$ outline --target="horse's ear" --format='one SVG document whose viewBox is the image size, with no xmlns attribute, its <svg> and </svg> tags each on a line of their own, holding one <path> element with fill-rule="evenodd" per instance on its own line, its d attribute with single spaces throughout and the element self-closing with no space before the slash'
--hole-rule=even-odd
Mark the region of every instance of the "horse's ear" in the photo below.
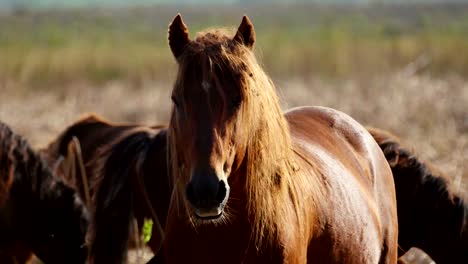
<svg viewBox="0 0 468 264">
<path fill-rule="evenodd" d="M 241 24 L 238 29 L 236 35 L 234 36 L 234 40 L 239 42 L 243 44 L 247 47 L 251 49 L 252 49 L 255 42 L 255 31 L 253 25 L 247 16 L 243 16 L 243 18 Z"/>
<path fill-rule="evenodd" d="M 183 21 L 181 16 L 179 12 L 173 20 L 169 26 L 168 35 L 169 45 L 173 54 L 175 58 L 178 58 L 182 53 L 185 47 L 190 41 L 189 36 L 189 32 L 187 27 Z"/>
</svg>

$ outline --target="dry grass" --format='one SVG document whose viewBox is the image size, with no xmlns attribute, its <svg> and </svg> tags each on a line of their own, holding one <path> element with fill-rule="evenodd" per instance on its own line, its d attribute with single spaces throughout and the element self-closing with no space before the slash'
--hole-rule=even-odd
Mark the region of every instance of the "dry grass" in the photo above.
<svg viewBox="0 0 468 264">
<path fill-rule="evenodd" d="M 0 13 L 0 81 L 15 81 L 27 86 L 42 87 L 58 86 L 81 79 L 100 84 L 113 79 L 119 79 L 132 82 L 136 85 L 148 80 L 169 80 L 173 60 L 167 49 L 167 25 L 177 12 L 181 12 L 193 33 L 208 26 L 238 26 L 242 14 L 249 14 L 257 30 L 259 52 L 269 72 L 277 76 L 307 77 L 312 74 L 336 78 L 352 78 L 357 75 L 365 76 L 392 72 L 419 58 L 425 62 L 422 70 L 427 73 L 440 75 L 448 73 L 468 74 L 468 4 L 450 5 L 362 6 L 342 7 L 308 5 L 295 6 L 249 6 L 164 6 L 129 9 L 88 9 L 61 11 L 19 12 L 7 15 Z"/>
<path fill-rule="evenodd" d="M 452 176 L 455 184 L 460 191 L 467 191 L 468 171 L 468 82 L 456 77 L 447 77 L 443 79 L 437 79 L 426 76 L 407 75 L 404 73 L 366 79 L 354 79 L 335 81 L 320 79 L 293 79 L 276 81 L 280 93 L 286 108 L 302 105 L 320 105 L 332 107 L 348 113 L 363 124 L 387 129 L 402 137 L 422 157 L 440 166 L 448 175 Z M 170 96 L 171 82 L 163 83 L 146 82 L 142 87 L 135 87 L 130 83 L 113 81 L 100 86 L 83 83 L 76 83 L 59 90 L 36 90 L 1 86 L 0 119 L 8 123 L 27 137 L 36 146 L 44 145 L 84 112 L 95 112 L 114 121 L 125 121 L 151 124 L 167 122 L 170 108 Z"/>
</svg>

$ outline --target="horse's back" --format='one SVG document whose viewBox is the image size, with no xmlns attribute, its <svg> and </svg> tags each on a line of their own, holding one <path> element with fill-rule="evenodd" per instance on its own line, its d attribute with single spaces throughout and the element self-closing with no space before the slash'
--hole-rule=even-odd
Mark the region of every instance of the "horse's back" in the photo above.
<svg viewBox="0 0 468 264">
<path fill-rule="evenodd" d="M 96 153 L 96 149 L 101 146 L 109 143 L 119 137 L 120 137 L 123 132 L 137 126 L 138 125 L 120 125 L 114 124 L 94 114 L 87 114 L 82 117 L 64 130 L 60 134 L 56 139 L 49 143 L 47 147 L 42 150 L 50 159 L 54 160 L 60 155 L 66 156 L 69 143 L 71 142 L 73 137 L 76 137 L 80 143 L 83 157 L 87 159 L 92 157 Z"/>
<path fill-rule="evenodd" d="M 308 261 L 351 263 L 395 263 L 397 258 L 397 223 L 394 186 L 391 171 L 386 160 L 379 147 L 365 128 L 346 114 L 332 109 L 321 107 L 300 107 L 286 112 L 296 153 L 301 157 L 298 161 L 304 167 L 309 166 L 315 179 L 314 183 L 321 193 L 321 197 L 316 197 L 317 214 L 316 219 L 318 226 L 308 250 Z"/>
</svg>

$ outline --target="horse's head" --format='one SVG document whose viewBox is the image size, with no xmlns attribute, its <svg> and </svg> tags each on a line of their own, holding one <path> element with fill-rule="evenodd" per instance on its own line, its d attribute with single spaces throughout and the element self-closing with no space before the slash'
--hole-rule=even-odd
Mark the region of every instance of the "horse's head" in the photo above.
<svg viewBox="0 0 468 264">
<path fill-rule="evenodd" d="M 37 201 L 32 217 L 30 226 L 25 228 L 29 229 L 29 243 L 33 251 L 40 259 L 46 263 L 85 263 L 88 253 L 85 239 L 89 221 L 89 216 L 87 210 L 75 191 L 61 182 L 56 182 L 51 185 L 49 190 L 44 190 L 39 202 Z"/>
<path fill-rule="evenodd" d="M 198 34 L 194 40 L 190 40 L 187 27 L 178 14 L 169 27 L 169 45 L 179 65 L 178 76 L 172 92 L 173 109 L 171 119 L 169 136 L 171 141 L 173 157 L 172 161 L 177 168 L 180 179 L 176 179 L 185 190 L 185 196 L 195 217 L 202 220 L 217 219 L 222 215 L 229 196 L 230 188 L 227 180 L 231 183 L 236 180 L 232 177 L 240 169 L 246 154 L 246 150 L 251 134 L 247 132 L 255 125 L 256 119 L 250 114 L 253 108 L 260 107 L 253 104 L 250 99 L 258 92 L 253 86 L 256 61 L 252 51 L 255 40 L 255 34 L 252 23 L 245 16 L 234 37 L 219 30 L 214 30 Z"/>
</svg>

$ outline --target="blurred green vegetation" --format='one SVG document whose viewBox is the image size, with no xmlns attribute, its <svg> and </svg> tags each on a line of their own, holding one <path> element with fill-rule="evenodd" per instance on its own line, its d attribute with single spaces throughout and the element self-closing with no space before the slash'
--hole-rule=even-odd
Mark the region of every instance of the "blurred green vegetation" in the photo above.
<svg viewBox="0 0 468 264">
<path fill-rule="evenodd" d="M 243 14 L 248 14 L 255 26 L 257 33 L 256 52 L 269 73 L 275 78 L 313 78 L 317 76 L 332 78 L 347 78 L 351 76 L 366 76 L 400 71 L 417 62 L 416 71 L 438 75 L 454 74 L 468 77 L 468 5 L 376 5 L 367 7 L 303 5 L 289 6 L 279 5 L 239 7 L 213 6 L 188 7 L 160 6 L 140 8 L 87 9 L 31 11 L 23 10 L 0 15 L 0 81 L 12 81 L 30 86 L 54 86 L 79 80 L 99 83 L 115 79 L 127 80 L 137 84 L 149 80 L 165 81 L 174 76 L 175 64 L 167 44 L 167 26 L 176 12 L 181 12 L 192 34 L 208 26 L 237 26 Z"/>
</svg>

